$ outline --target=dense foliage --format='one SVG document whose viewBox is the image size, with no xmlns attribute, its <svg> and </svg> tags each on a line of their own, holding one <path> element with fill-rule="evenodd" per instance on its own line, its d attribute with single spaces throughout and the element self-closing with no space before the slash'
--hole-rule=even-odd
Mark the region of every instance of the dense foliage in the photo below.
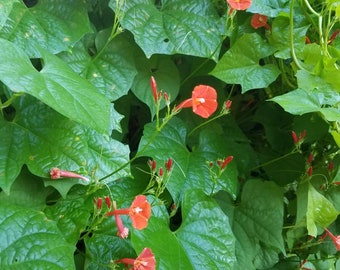
<svg viewBox="0 0 340 270">
<path fill-rule="evenodd" d="M 338 217 L 340 209 L 340 150 L 340 40 L 337 36 L 340 28 L 340 2 L 336 0 L 198 0 L 40 0 L 4 0 L 0 5 L 0 269 L 123 269 L 129 265 L 133 269 L 248 269 L 340 269 L 340 225 Z"/>
</svg>

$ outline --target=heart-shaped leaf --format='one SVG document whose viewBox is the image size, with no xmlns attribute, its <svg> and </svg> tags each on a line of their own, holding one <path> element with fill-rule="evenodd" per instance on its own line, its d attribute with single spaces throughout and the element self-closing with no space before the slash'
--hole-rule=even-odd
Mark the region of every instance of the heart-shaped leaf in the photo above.
<svg viewBox="0 0 340 270">
<path fill-rule="evenodd" d="M 18 207 L 9 205 L 0 205 L 0 240 L 0 264 L 2 269 L 61 269 L 75 269 L 73 257 L 75 246 L 68 243 L 54 222 L 46 217 L 43 212 Z"/>
<path fill-rule="evenodd" d="M 120 7 L 116 5 L 116 1 L 111 0 L 110 4 L 115 11 L 123 10 L 124 14 L 123 18 L 121 22 L 122 26 L 132 32 L 137 43 L 141 47 L 148 58 L 155 54 L 187 54 L 196 56 L 207 57 L 217 60 L 218 54 L 218 49 L 221 45 L 223 24 L 218 21 L 219 18 L 211 1 L 203 0 L 199 1 L 191 0 L 185 0 L 178 2 L 168 1 L 162 1 L 161 6 L 157 7 L 149 0 L 133 0 L 126 2 Z"/>
<path fill-rule="evenodd" d="M 261 65 L 260 60 L 270 55 L 274 52 L 274 48 L 269 45 L 258 35 L 254 33 L 255 34 L 243 34 L 233 45 L 230 50 L 225 53 L 210 74 L 223 81 L 230 84 L 241 84 L 243 93 L 251 89 L 263 88 L 266 87 L 276 79 L 280 73 L 280 72 L 276 65 L 268 64 Z M 252 47 L 248 45 L 252 43 Z"/>
</svg>

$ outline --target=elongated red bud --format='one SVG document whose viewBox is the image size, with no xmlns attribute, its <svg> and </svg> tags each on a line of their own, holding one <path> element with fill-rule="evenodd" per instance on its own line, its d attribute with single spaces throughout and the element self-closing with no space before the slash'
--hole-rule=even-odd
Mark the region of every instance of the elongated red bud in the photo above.
<svg viewBox="0 0 340 270">
<path fill-rule="evenodd" d="M 173 161 L 172 158 L 169 158 L 167 162 L 165 164 L 166 169 L 169 173 L 171 170 L 173 165 Z"/>
<path fill-rule="evenodd" d="M 224 170 L 227 165 L 233 160 L 233 156 L 229 156 L 227 157 L 223 160 L 223 161 L 221 165 L 221 170 Z"/>
<path fill-rule="evenodd" d="M 162 167 L 159 169 L 159 176 L 162 177 L 163 177 L 164 173 L 164 171 Z"/>
<path fill-rule="evenodd" d="M 312 176 L 313 172 L 313 168 L 314 167 L 310 166 L 307 171 L 307 174 L 310 176 Z"/>
<path fill-rule="evenodd" d="M 328 42 L 328 43 L 330 46 L 335 39 L 339 33 L 339 29 L 336 29 L 331 36 Z"/>
<path fill-rule="evenodd" d="M 295 131 L 291 131 L 292 139 L 293 137 L 294 144 L 298 144 L 299 140 Z"/>
<path fill-rule="evenodd" d="M 100 210 L 101 210 L 102 206 L 102 198 L 95 198 L 94 201 L 95 204 L 97 209 Z"/>
<path fill-rule="evenodd" d="M 155 78 L 152 75 L 150 79 L 150 84 L 154 100 L 157 104 L 158 101 L 158 97 L 157 86 Z"/>
<path fill-rule="evenodd" d="M 308 164 L 311 164 L 314 159 L 314 157 L 313 153 L 310 153 L 308 158 L 307 161 Z"/>
<path fill-rule="evenodd" d="M 105 196 L 105 200 L 106 204 L 109 209 L 111 208 L 111 200 L 109 196 Z"/>
</svg>

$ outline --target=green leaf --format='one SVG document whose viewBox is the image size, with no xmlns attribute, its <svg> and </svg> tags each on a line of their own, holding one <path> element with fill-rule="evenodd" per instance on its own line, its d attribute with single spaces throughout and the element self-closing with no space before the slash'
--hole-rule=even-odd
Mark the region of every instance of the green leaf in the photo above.
<svg viewBox="0 0 340 270">
<path fill-rule="evenodd" d="M 113 259 L 114 260 L 125 258 L 136 258 L 136 255 L 131 246 L 131 242 L 126 239 L 122 239 L 113 234 L 112 231 L 114 227 L 114 221 L 110 220 L 110 225 L 105 231 L 97 232 L 91 237 L 85 239 L 86 251 L 86 269 L 97 270 L 109 270 L 113 268 L 109 266 Z"/>
<path fill-rule="evenodd" d="M 247 10 L 247 12 L 257 13 L 265 15 L 269 17 L 276 17 L 281 14 L 288 14 L 289 12 L 289 1 L 285 0 L 253 0 L 251 5 Z"/>
<path fill-rule="evenodd" d="M 0 205 L 0 240 L 0 264 L 3 269 L 75 269 L 74 265 L 73 254 L 75 247 L 68 243 L 53 221 L 49 219 L 41 212 L 9 205 Z"/>
<path fill-rule="evenodd" d="M 219 29 L 224 26 L 218 24 L 218 15 L 211 1 L 206 0 L 198 1 L 193 0 L 175 1 L 162 1 L 162 6 L 157 8 L 151 0 L 132 0 L 127 2 L 121 7 L 124 11 L 124 15 L 121 21 L 122 26 L 132 32 L 137 44 L 141 47 L 148 58 L 155 54 L 184 54 L 210 58 L 210 57 L 216 61 L 218 57 L 218 49 L 221 45 L 222 36 L 223 32 Z M 112 9 L 117 11 L 116 1 L 111 0 L 110 5 Z"/>
<path fill-rule="evenodd" d="M 109 100 L 102 95 L 88 82 L 72 71 L 69 66 L 59 59 L 51 54 L 44 52 L 44 61 L 42 70 L 39 73 L 32 65 L 26 54 L 12 43 L 0 38 L 0 57 L 2 60 L 0 64 L 0 80 L 9 87 L 12 91 L 19 92 L 25 92 L 37 98 L 57 111 L 73 120 L 88 126 L 92 127 L 100 132 L 107 133 L 109 128 L 110 112 L 111 109 Z"/>
<path fill-rule="evenodd" d="M 87 14 L 87 10 L 85 2 L 80 0 L 75 0 L 69 1 L 65 6 L 62 0 L 53 1 L 49 0 L 43 1 L 38 1 L 34 7 L 28 8 L 23 4 L 25 3 L 10 0 L 13 4 L 10 14 L 0 31 L 0 37 L 11 41 L 27 53 L 32 58 L 39 58 L 41 55 L 40 47 L 52 53 L 57 53 L 65 50 L 73 45 L 85 34 L 91 31 Z M 0 18 L 1 16 L 1 10 L 0 8 Z"/>
<path fill-rule="evenodd" d="M 234 238 L 228 223 L 228 219 L 221 210 L 214 200 L 207 196 L 200 190 L 194 189 L 189 191 L 184 195 L 182 203 L 182 223 L 179 229 L 174 233 L 170 231 L 168 224 L 168 216 L 163 206 L 153 206 L 152 216 L 147 228 L 141 231 L 133 231 L 132 238 L 133 244 L 137 250 L 141 250 L 146 246 L 150 247 L 156 256 L 157 265 L 158 269 L 233 269 L 235 261 L 234 248 Z"/>
<path fill-rule="evenodd" d="M 323 195 L 316 191 L 314 187 L 309 183 L 308 192 L 308 198 L 307 215 L 306 213 L 307 220 L 307 224 L 308 234 L 314 237 L 318 236 L 317 235 L 317 226 L 323 228 L 328 227 L 331 223 L 335 221 L 339 213 L 334 207 L 332 203 L 323 196 Z"/>
<path fill-rule="evenodd" d="M 98 53 L 93 56 L 90 55 L 89 50 L 85 45 L 83 41 L 78 42 L 73 48 L 59 55 L 63 60 L 67 62 L 74 71 L 80 74 L 84 77 L 91 83 L 103 94 L 109 99 L 113 101 L 119 98 L 127 93 L 131 87 L 136 73 L 134 54 L 137 49 L 135 44 L 131 44 L 126 35 L 121 34 L 116 37 L 104 47 L 97 46 Z M 105 43 L 108 38 L 107 31 L 102 31 L 96 37 L 96 43 Z"/>
<path fill-rule="evenodd" d="M 23 168 L 20 174 L 17 178 L 12 186 L 10 195 L 4 192 L 0 192 L 0 204 L 10 204 L 33 209 L 38 210 L 43 210 L 46 205 L 46 200 L 47 196 L 53 192 L 53 188 L 45 188 L 42 179 L 30 174 L 26 168 Z"/>
<path fill-rule="evenodd" d="M 12 1 L 4 1 L 0 6 L 0 30 L 4 25 L 13 8 L 13 4 L 16 2 L 19 2 L 19 0 L 15 1 L 14 0 Z"/>
<path fill-rule="evenodd" d="M 242 194 L 241 202 L 236 206 L 231 205 L 232 202 L 225 202 L 225 198 L 220 198 L 222 205 L 226 204 L 224 208 L 231 220 L 232 228 L 236 238 L 236 253 L 237 261 L 235 269 L 256 269 L 254 263 L 266 256 L 267 260 L 266 265 L 275 265 L 278 256 L 273 256 L 273 253 L 285 252 L 282 234 L 283 216 L 283 193 L 281 189 L 272 182 L 265 182 L 258 180 L 248 180 L 244 186 Z"/>
<path fill-rule="evenodd" d="M 149 106 L 152 116 L 154 116 L 156 112 L 156 108 L 152 92 L 150 85 L 150 78 L 152 74 L 155 78 L 157 85 L 158 91 L 166 92 L 170 96 L 171 102 L 176 98 L 179 91 L 180 83 L 180 79 L 177 67 L 169 56 L 160 56 L 158 55 L 152 56 L 150 60 L 147 60 L 144 55 L 139 57 L 137 62 L 138 74 L 135 79 L 132 89 L 133 93 L 142 101 Z M 165 102 L 163 102 L 160 107 L 160 109 L 165 108 Z"/>
<path fill-rule="evenodd" d="M 230 50 L 225 53 L 210 74 L 223 81 L 230 84 L 241 84 L 243 93 L 249 90 L 259 88 L 265 88 L 277 78 L 280 72 L 276 65 L 268 64 L 261 65 L 260 60 L 270 55 L 274 52 L 274 48 L 269 45 L 257 34 L 253 33 L 254 34 L 245 34 L 240 37 L 231 48 Z M 252 43 L 252 47 L 248 45 Z"/>
<path fill-rule="evenodd" d="M 268 37 L 268 43 L 276 49 L 274 55 L 279 58 L 286 59 L 291 59 L 290 36 L 290 32 L 289 19 L 288 14 L 284 16 L 280 16 L 273 19 L 271 26 L 271 33 Z M 295 22 L 293 30 L 294 40 L 294 49 L 296 54 L 300 56 L 305 48 L 306 46 L 305 41 L 306 37 L 306 33 L 310 25 L 306 22 Z M 296 17 L 293 18 L 296 20 Z"/>
<path fill-rule="evenodd" d="M 54 167 L 58 167 L 64 170 L 73 171 L 100 178 L 114 171 L 129 161 L 129 152 L 128 147 L 119 142 L 104 136 L 92 130 L 73 122 L 52 110 L 42 103 L 28 96 L 23 95 L 15 106 L 17 114 L 13 122 L 8 122 L 0 119 L 0 148 L 1 152 L 0 161 L 0 185 L 3 190 L 8 193 L 12 184 L 19 173 L 23 165 L 26 163 L 30 171 L 37 175 L 48 178 L 50 169 Z M 45 181 L 45 185 L 51 185 L 58 189 L 64 197 L 72 186 L 78 183 L 84 184 L 84 180 L 68 179 L 55 180 Z M 129 168 L 127 167 L 107 180 L 108 182 L 129 174 Z"/>
<path fill-rule="evenodd" d="M 283 95 L 275 97 L 271 100 L 279 104 L 286 111 L 292 114 L 300 115 L 312 112 L 319 112 L 326 120 L 331 121 L 337 121 L 340 116 L 340 111 L 337 107 L 337 105 L 340 101 L 340 94 L 335 91 L 333 87 L 322 78 L 318 76 L 312 75 L 305 71 L 298 71 L 297 76 L 299 88 L 295 90 L 289 92 Z"/>
<path fill-rule="evenodd" d="M 93 209 L 91 205 L 86 205 L 83 198 L 78 196 L 70 196 L 65 199 L 59 199 L 56 204 L 47 207 L 44 211 L 47 217 L 52 220 L 56 221 L 57 226 L 62 233 L 64 238 L 73 245 L 76 245 L 80 235 L 85 230 L 88 220 L 90 216 L 90 211 Z"/>
<path fill-rule="evenodd" d="M 171 157 L 173 158 L 175 165 L 172 172 L 172 175 L 167 185 L 167 188 L 171 194 L 176 204 L 185 191 L 195 188 L 201 188 L 207 195 L 222 189 L 226 190 L 235 196 L 237 182 L 236 171 L 236 167 L 234 163 L 229 164 L 215 187 L 210 177 L 207 165 L 207 161 L 215 161 L 230 155 L 229 149 L 223 142 L 221 138 L 216 139 L 217 134 L 213 132 L 201 133 L 199 144 L 190 152 L 187 148 L 185 140 L 186 136 L 186 129 L 183 122 L 177 118 L 174 118 L 158 133 L 156 138 L 148 146 L 148 141 L 153 137 L 156 129 L 154 123 L 145 125 L 144 134 L 139 146 L 139 155 L 149 156 L 156 160 L 158 164 L 162 164 Z M 147 146 L 147 149 L 142 149 Z"/>
</svg>

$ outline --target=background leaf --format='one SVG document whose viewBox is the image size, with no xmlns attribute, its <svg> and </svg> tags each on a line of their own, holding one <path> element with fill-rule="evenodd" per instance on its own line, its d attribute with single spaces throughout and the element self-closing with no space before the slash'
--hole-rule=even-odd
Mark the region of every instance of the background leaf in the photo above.
<svg viewBox="0 0 340 270">
<path fill-rule="evenodd" d="M 23 165 L 26 164 L 31 172 L 42 177 L 49 177 L 49 172 L 51 168 L 56 167 L 66 170 L 82 172 L 83 174 L 100 178 L 112 172 L 127 162 L 129 158 L 129 152 L 128 147 L 117 141 L 107 138 L 92 130 L 73 122 L 52 110 L 42 103 L 28 96 L 22 96 L 17 107 L 17 114 L 15 119 L 11 122 L 0 120 L 0 137 L 4 139 L 0 141 L 0 146 L 1 152 L 7 154 L 1 156 L 0 163 L 0 185 L 3 190 L 8 193 L 12 184 L 19 173 Z M 45 184 L 52 185 L 58 189 L 64 196 L 72 186 L 78 183 L 84 184 L 84 181 L 72 179 L 64 179 L 60 181 L 45 181 Z M 129 168 L 127 167 L 108 180 L 108 182 L 129 174 Z"/>
<path fill-rule="evenodd" d="M 136 45 L 130 41 L 127 35 L 121 34 L 115 37 L 112 41 L 105 45 L 104 45 L 109 38 L 109 31 L 102 31 L 97 34 L 92 42 L 95 42 L 97 53 L 91 56 L 91 51 L 84 40 L 79 41 L 74 47 L 66 52 L 61 53 L 59 56 L 70 65 L 73 70 L 85 78 L 91 83 L 104 95 L 110 100 L 116 100 L 127 93 L 131 87 L 137 72 L 135 65 L 134 54 L 140 51 Z"/>
<path fill-rule="evenodd" d="M 307 218 L 307 224 L 308 234 L 314 237 L 318 236 L 317 235 L 317 226 L 324 228 L 329 226 L 333 222 L 334 222 L 337 217 L 339 213 L 334 207 L 332 203 L 326 199 L 323 195 L 316 191 L 314 187 L 309 183 L 308 190 L 308 203 L 306 216 Z"/>
<path fill-rule="evenodd" d="M 218 21 L 218 16 L 215 9 L 210 1 L 204 0 L 199 2 L 192 0 L 186 0 L 178 2 L 168 1 L 163 1 L 161 6 L 157 8 L 151 1 L 145 0 L 133 0 L 123 6 L 124 16 L 121 22 L 122 26 L 132 32 L 137 44 L 141 47 L 148 58 L 155 54 L 187 54 L 197 56 L 212 58 L 216 61 L 218 56 L 218 49 L 221 44 L 221 37 L 223 34 L 220 29 L 222 28 Z M 115 1 L 110 0 L 110 6 L 116 11 Z"/>
<path fill-rule="evenodd" d="M 274 64 L 268 64 L 260 65 L 260 59 L 261 59 L 270 55 L 274 52 L 274 48 L 270 46 L 258 35 L 254 33 L 255 34 L 245 34 L 235 42 L 229 51 L 225 53 L 210 74 L 223 81 L 230 84 L 241 84 L 243 93 L 251 89 L 262 88 L 266 87 L 276 79 L 280 73 L 279 69 Z M 252 47 L 248 45 L 252 43 Z"/>
<path fill-rule="evenodd" d="M 265 182 L 258 180 L 248 180 L 244 186 L 240 203 L 236 206 L 228 205 L 229 203 L 226 196 L 221 193 L 217 198 L 220 203 L 223 210 L 226 211 L 232 225 L 232 229 L 236 239 L 236 256 L 237 260 L 235 269 L 256 269 L 254 262 L 261 260 L 261 257 L 266 256 L 268 260 L 265 267 L 273 266 L 278 260 L 277 256 L 273 257 L 273 253 L 280 251 L 284 252 L 283 238 L 281 233 L 281 229 L 283 217 L 283 194 L 281 189 L 276 186 L 273 182 Z"/>
<path fill-rule="evenodd" d="M 0 243 L 0 264 L 3 269 L 17 269 L 21 268 L 28 269 L 75 269 L 73 258 L 73 254 L 75 247 L 69 244 L 59 230 L 54 222 L 50 220 L 41 212 L 9 205 L 0 205 L 0 237 L 2 240 Z"/>
<path fill-rule="evenodd" d="M 8 40 L 14 43 L 23 50 L 25 50 L 26 54 L 32 58 L 37 58 L 41 56 L 41 52 L 40 47 L 52 53 L 57 53 L 65 50 L 74 44 L 85 34 L 91 31 L 87 13 L 87 9 L 85 3 L 80 0 L 72 0 L 65 6 L 61 0 L 55 0 L 38 1 L 37 4 L 30 8 L 28 8 L 21 2 L 13 0 L 8 0 L 6 5 L 11 1 L 13 6 L 9 15 L 0 32 L 0 37 Z"/>
<path fill-rule="evenodd" d="M 0 64 L 0 80 L 10 88 L 13 92 L 25 92 L 35 97 L 57 111 L 75 121 L 94 128 L 103 133 L 107 133 L 109 129 L 109 120 L 111 108 L 109 100 L 99 93 L 92 85 L 72 71 L 67 65 L 55 56 L 46 52 L 44 55 L 44 60 L 43 69 L 39 72 L 33 67 L 26 54 L 12 43 L 0 38 L 0 56 L 3 60 Z"/>
</svg>

